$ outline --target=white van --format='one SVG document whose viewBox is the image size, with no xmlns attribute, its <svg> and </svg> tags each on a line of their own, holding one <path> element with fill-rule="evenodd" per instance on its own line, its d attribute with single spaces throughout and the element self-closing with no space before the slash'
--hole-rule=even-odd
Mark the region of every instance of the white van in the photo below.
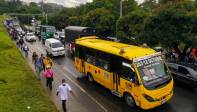
<svg viewBox="0 0 197 112">
<path fill-rule="evenodd" d="M 65 50 L 64 46 L 59 40 L 52 38 L 48 39 L 46 39 L 45 44 L 46 51 L 47 55 L 56 56 L 65 56 Z"/>
</svg>

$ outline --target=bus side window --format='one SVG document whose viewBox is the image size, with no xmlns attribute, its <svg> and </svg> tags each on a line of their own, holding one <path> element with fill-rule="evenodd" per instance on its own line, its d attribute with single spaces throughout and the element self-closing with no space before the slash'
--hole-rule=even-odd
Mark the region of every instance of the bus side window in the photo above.
<svg viewBox="0 0 197 112">
<path fill-rule="evenodd" d="M 86 61 L 91 64 L 95 65 L 96 61 L 95 57 L 94 57 L 90 55 L 86 55 Z"/>
<path fill-rule="evenodd" d="M 107 54 L 107 53 L 99 51 L 97 51 L 96 55 L 97 53 L 96 58 L 96 66 L 97 66 L 108 71 L 110 70 L 110 55 Z"/>
<path fill-rule="evenodd" d="M 122 66 L 121 72 L 121 76 L 126 79 L 129 80 L 134 80 L 135 74 L 135 73 L 131 68 L 124 66 Z"/>
<path fill-rule="evenodd" d="M 96 66 L 106 70 L 109 71 L 109 62 L 106 61 L 102 59 L 98 59 L 97 57 L 96 62 L 95 66 L 96 64 Z"/>
</svg>

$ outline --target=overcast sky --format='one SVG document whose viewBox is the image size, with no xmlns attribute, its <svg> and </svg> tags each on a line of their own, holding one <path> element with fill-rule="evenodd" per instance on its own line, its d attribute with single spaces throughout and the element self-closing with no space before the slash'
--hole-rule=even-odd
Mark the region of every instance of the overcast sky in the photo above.
<svg viewBox="0 0 197 112">
<path fill-rule="evenodd" d="M 55 3 L 63 5 L 67 7 L 71 7 L 78 6 L 80 4 L 87 3 L 85 2 L 90 2 L 93 0 L 43 0 L 45 3 Z M 42 0 L 22 0 L 20 1 L 31 2 L 41 2 Z M 145 0 L 135 0 L 139 2 L 137 3 L 140 3 Z"/>
</svg>

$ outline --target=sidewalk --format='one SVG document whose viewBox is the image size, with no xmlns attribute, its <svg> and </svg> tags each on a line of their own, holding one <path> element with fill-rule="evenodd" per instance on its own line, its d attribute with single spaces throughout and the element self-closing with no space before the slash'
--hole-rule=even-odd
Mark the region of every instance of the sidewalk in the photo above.
<svg viewBox="0 0 197 112">
<path fill-rule="evenodd" d="M 55 65 L 51 68 L 53 69 L 55 74 L 54 73 L 53 90 L 51 91 L 50 92 L 46 86 L 46 81 L 42 74 L 42 72 L 40 76 L 41 80 L 40 80 L 42 85 L 44 88 L 44 89 L 48 94 L 50 99 L 53 101 L 57 108 L 59 112 L 63 112 L 62 109 L 61 102 L 59 96 L 56 96 L 56 90 L 61 83 L 62 78 L 63 79 L 66 79 L 67 82 L 71 87 L 75 95 L 74 97 L 70 95 L 69 94 L 69 99 L 67 102 L 67 108 L 68 112 L 107 112 L 107 110 L 90 96 L 86 91 L 79 87 L 75 82 L 70 79 L 66 75 L 70 73 L 65 73 L 65 71 L 61 70 L 61 68 L 57 66 L 59 65 L 53 64 Z M 27 62 L 28 62 L 32 69 L 35 73 L 36 74 L 31 58 L 33 50 L 32 50 L 29 45 L 30 50 L 28 58 L 26 58 Z M 38 53 L 39 57 L 41 53 L 45 54 L 40 50 L 40 51 L 35 51 Z M 21 52 L 22 54 L 24 53 L 22 52 Z"/>
</svg>

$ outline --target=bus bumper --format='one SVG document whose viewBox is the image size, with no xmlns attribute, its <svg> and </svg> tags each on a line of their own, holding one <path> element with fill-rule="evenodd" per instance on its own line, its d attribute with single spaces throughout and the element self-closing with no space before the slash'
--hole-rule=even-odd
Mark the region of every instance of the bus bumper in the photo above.
<svg viewBox="0 0 197 112">
<path fill-rule="evenodd" d="M 158 101 L 150 102 L 148 101 L 144 98 L 142 98 L 142 99 L 139 106 L 143 109 L 145 110 L 154 108 L 162 105 L 168 102 L 170 102 L 168 101 L 172 98 L 173 94 L 173 90 L 170 94 L 166 95 L 164 99 Z"/>
</svg>

